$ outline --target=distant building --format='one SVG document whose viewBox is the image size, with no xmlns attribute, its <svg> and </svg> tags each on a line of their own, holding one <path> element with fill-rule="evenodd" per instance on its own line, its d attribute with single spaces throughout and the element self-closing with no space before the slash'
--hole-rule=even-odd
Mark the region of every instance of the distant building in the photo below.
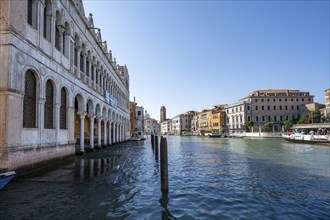
<svg viewBox="0 0 330 220">
<path fill-rule="evenodd" d="M 166 120 L 166 110 L 165 106 L 161 106 L 160 111 L 160 123 L 161 123 Z"/>
<path fill-rule="evenodd" d="M 195 112 L 195 113 L 192 118 L 191 123 L 191 131 L 192 135 L 199 135 L 200 133 L 199 134 L 199 129 L 198 116 L 199 112 Z"/>
<path fill-rule="evenodd" d="M 130 118 L 131 130 L 130 129 L 131 134 L 131 138 L 143 138 L 144 136 L 144 110 L 143 106 L 137 106 L 137 105 L 134 98 L 134 102 L 130 102 L 130 110 L 131 110 L 130 114 Z"/>
<path fill-rule="evenodd" d="M 195 114 L 195 112 L 193 111 L 188 111 L 188 112 L 178 115 L 172 118 L 172 133 L 175 135 L 184 135 L 191 134 L 191 123 L 192 119 Z"/>
<path fill-rule="evenodd" d="M 212 130 L 212 134 L 221 134 L 225 132 L 226 130 L 226 126 L 225 128 L 226 123 L 225 108 L 224 110 L 225 105 L 217 105 L 212 109 L 211 122 Z"/>
<path fill-rule="evenodd" d="M 199 132 L 201 135 L 210 134 L 212 133 L 212 109 L 205 109 L 201 111 L 203 112 L 199 112 L 198 115 L 198 123 L 199 127 L 198 128 Z"/>
<path fill-rule="evenodd" d="M 232 133 L 241 133 L 245 131 L 245 123 L 247 119 L 246 114 L 249 113 L 247 109 L 251 109 L 250 104 L 251 106 L 251 101 L 240 101 L 235 103 L 228 105 L 225 106 L 226 118 L 226 131 Z"/>
<path fill-rule="evenodd" d="M 320 109 L 321 114 L 321 118 L 322 122 L 325 122 L 330 123 L 330 88 L 326 90 L 325 91 L 325 108 Z"/>
<path fill-rule="evenodd" d="M 160 123 L 160 133 L 163 135 L 171 134 L 172 119 L 168 119 Z"/>
<path fill-rule="evenodd" d="M 275 90 L 270 89 L 266 90 L 258 90 L 251 93 L 246 97 L 242 99 L 237 103 L 232 105 L 226 106 L 227 120 L 227 124 L 231 132 L 244 131 L 246 121 L 251 121 L 255 124 L 252 129 L 262 128 L 266 123 L 271 122 L 274 124 L 274 131 L 280 131 L 284 121 L 289 120 L 298 120 L 301 116 L 307 112 L 306 104 L 313 103 L 313 96 L 307 92 L 296 90 Z"/>
<path fill-rule="evenodd" d="M 155 134 L 159 134 L 159 125 L 156 119 L 150 118 L 150 116 L 147 112 L 146 110 L 144 117 L 144 132 L 146 135 Z"/>
</svg>

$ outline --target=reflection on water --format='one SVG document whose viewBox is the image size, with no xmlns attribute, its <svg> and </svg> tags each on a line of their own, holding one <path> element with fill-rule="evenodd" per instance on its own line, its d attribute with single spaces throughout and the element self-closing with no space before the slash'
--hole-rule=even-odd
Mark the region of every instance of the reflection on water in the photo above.
<svg viewBox="0 0 330 220">
<path fill-rule="evenodd" d="M 161 193 L 160 188 L 159 162 L 155 160 L 149 139 L 144 142 L 133 142 L 116 146 L 75 158 L 71 163 L 65 164 L 41 174 L 22 177 L 10 183 L 0 194 L 0 219 L 326 219 L 330 218 L 330 147 L 286 143 L 279 139 L 214 139 L 195 137 L 168 137 L 169 167 L 169 193 Z"/>
</svg>

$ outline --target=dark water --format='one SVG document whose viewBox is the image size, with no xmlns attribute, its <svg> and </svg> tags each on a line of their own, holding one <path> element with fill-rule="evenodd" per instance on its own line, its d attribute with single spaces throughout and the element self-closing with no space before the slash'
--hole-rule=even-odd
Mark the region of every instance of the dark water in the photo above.
<svg viewBox="0 0 330 220">
<path fill-rule="evenodd" d="M 155 161 L 149 140 L 139 143 L 122 144 L 77 158 L 71 163 L 38 175 L 32 175 L 16 179 L 0 192 L 0 219 L 330 219 L 330 147 L 286 143 L 279 139 L 213 139 L 193 137 L 168 137 L 169 155 L 169 193 L 165 194 L 160 192 L 159 164 Z"/>
</svg>

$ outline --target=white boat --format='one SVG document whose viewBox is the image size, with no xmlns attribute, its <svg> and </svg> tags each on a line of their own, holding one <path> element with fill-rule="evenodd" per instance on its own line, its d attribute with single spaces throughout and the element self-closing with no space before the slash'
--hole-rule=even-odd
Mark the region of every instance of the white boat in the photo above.
<svg viewBox="0 0 330 220">
<path fill-rule="evenodd" d="M 292 132 L 282 136 L 283 139 L 289 142 L 301 143 L 316 144 L 320 144 L 330 146 L 330 136 L 329 134 L 330 124 L 308 124 L 302 125 L 304 124 L 300 124 L 298 125 L 294 125 L 292 129 L 296 132 Z"/>
</svg>

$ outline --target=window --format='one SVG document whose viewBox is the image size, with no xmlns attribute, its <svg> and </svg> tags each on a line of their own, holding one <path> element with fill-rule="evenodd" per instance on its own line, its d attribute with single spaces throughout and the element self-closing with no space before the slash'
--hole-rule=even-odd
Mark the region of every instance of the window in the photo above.
<svg viewBox="0 0 330 220">
<path fill-rule="evenodd" d="M 299 106 L 297 106 L 297 110 L 299 110 Z"/>
<path fill-rule="evenodd" d="M 247 106 L 247 110 L 249 111 L 250 110 L 250 106 Z"/>
<path fill-rule="evenodd" d="M 294 110 L 294 106 L 292 104 L 291 108 L 292 107 L 291 109 Z"/>
<path fill-rule="evenodd" d="M 264 110 L 264 106 L 261 106 L 262 110 Z"/>
<path fill-rule="evenodd" d="M 66 129 L 67 127 L 67 94 L 65 89 L 64 86 L 61 90 L 61 99 L 60 116 L 60 129 Z"/>
<path fill-rule="evenodd" d="M 257 122 L 259 118 L 257 117 L 259 116 L 256 116 L 256 120 Z"/>
<path fill-rule="evenodd" d="M 282 110 L 282 106 L 279 106 L 279 110 Z"/>
<path fill-rule="evenodd" d="M 258 106 L 255 106 L 255 110 L 258 110 Z"/>
<path fill-rule="evenodd" d="M 37 85 L 35 76 L 33 72 L 31 71 L 27 71 L 25 78 L 25 92 L 23 102 L 23 127 L 26 128 L 36 128 L 36 91 Z"/>
<path fill-rule="evenodd" d="M 262 121 L 265 121 L 265 116 L 262 116 Z"/>
<path fill-rule="evenodd" d="M 270 106 L 267 106 L 267 110 L 270 110 Z"/>
<path fill-rule="evenodd" d="M 50 0 L 45 0 L 45 5 L 43 18 L 44 20 L 44 27 L 43 34 L 46 39 L 50 42 L 51 42 L 51 33 L 52 15 L 52 9 L 51 5 Z"/>
<path fill-rule="evenodd" d="M 280 121 L 283 121 L 283 117 L 281 115 L 280 117 Z"/>
<path fill-rule="evenodd" d="M 247 120 L 250 121 L 250 116 L 247 116 Z"/>
<path fill-rule="evenodd" d="M 45 104 L 44 127 L 46 129 L 53 129 L 53 119 L 54 115 L 53 113 L 54 103 L 53 105 L 54 99 L 54 91 L 52 82 L 49 79 L 46 84 L 46 100 Z"/>
<path fill-rule="evenodd" d="M 27 0 L 27 23 L 33 27 L 35 29 L 37 29 L 37 20 L 38 16 L 37 11 L 37 6 L 35 2 L 35 0 Z"/>
<path fill-rule="evenodd" d="M 274 102 L 277 100 L 273 99 L 273 103 Z"/>
<path fill-rule="evenodd" d="M 259 99 L 255 99 L 255 102 L 259 101 L 257 100 Z"/>
<path fill-rule="evenodd" d="M 288 106 L 286 104 L 285 109 L 286 110 L 288 110 Z"/>
<path fill-rule="evenodd" d="M 264 99 L 261 99 L 261 102 L 264 102 Z"/>
<path fill-rule="evenodd" d="M 273 110 L 276 110 L 276 106 L 273 106 Z"/>
</svg>

